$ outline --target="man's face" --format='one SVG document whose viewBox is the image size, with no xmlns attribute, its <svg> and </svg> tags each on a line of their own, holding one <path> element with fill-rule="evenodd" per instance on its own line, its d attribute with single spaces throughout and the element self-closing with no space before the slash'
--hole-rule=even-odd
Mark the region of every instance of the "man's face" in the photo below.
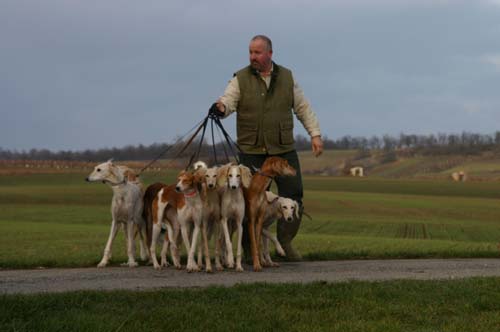
<svg viewBox="0 0 500 332">
<path fill-rule="evenodd" d="M 263 39 L 257 39 L 250 42 L 249 49 L 249 56 L 251 67 L 259 71 L 268 71 L 271 69 L 272 55 L 272 51 L 268 49 L 267 44 Z"/>
</svg>

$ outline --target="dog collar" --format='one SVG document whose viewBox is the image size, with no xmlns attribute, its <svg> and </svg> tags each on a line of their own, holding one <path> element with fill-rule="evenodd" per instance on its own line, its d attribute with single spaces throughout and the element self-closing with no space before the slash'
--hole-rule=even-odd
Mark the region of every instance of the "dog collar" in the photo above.
<svg viewBox="0 0 500 332">
<path fill-rule="evenodd" d="M 262 176 L 264 176 L 270 178 L 272 181 L 274 178 L 274 176 L 269 175 L 261 171 L 260 168 L 256 168 L 256 167 L 252 165 L 253 171 L 258 174 Z"/>
<path fill-rule="evenodd" d="M 189 198 L 195 197 L 197 193 L 197 192 L 198 191 L 194 190 L 193 191 L 188 193 L 184 193 L 184 197 Z"/>
<path fill-rule="evenodd" d="M 126 182 L 125 178 L 123 181 L 116 183 L 114 183 L 108 180 L 106 180 L 104 181 L 110 184 L 110 185 L 114 187 L 114 186 L 118 186 L 126 183 Z"/>
<path fill-rule="evenodd" d="M 259 175 L 266 177 L 272 180 L 274 179 L 274 176 L 269 175 L 260 171 L 256 173 L 260 174 Z"/>
</svg>

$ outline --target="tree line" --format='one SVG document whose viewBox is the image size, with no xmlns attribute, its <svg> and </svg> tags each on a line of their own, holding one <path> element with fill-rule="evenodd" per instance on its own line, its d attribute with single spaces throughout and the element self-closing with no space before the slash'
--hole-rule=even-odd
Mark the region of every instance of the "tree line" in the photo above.
<svg viewBox="0 0 500 332">
<path fill-rule="evenodd" d="M 463 154 L 468 155 L 480 153 L 484 151 L 500 149 L 500 130 L 492 135 L 464 132 L 460 134 L 440 134 L 418 135 L 401 133 L 398 137 L 389 135 L 366 137 L 354 137 L 347 135 L 334 140 L 324 136 L 324 148 L 336 150 L 381 150 L 392 151 L 410 154 L 435 155 L 442 154 Z M 116 160 L 151 160 L 159 156 L 163 158 L 182 157 L 189 157 L 195 155 L 199 148 L 199 158 L 213 159 L 214 153 L 221 161 L 227 155 L 232 156 L 231 149 L 227 144 L 219 143 L 214 146 L 205 141 L 200 145 L 199 140 L 194 142 L 187 147 L 183 153 L 179 155 L 180 151 L 186 142 L 182 140 L 174 144 L 162 143 L 156 143 L 149 145 L 129 145 L 119 148 L 104 148 L 92 150 L 74 151 L 69 150 L 51 151 L 47 149 L 13 150 L 0 149 L 0 160 L 57 160 L 80 161 L 103 161 L 112 158 Z M 310 150 L 311 146 L 309 138 L 298 134 L 295 138 L 297 151 Z M 236 148 L 232 146 L 232 150 L 236 152 Z"/>
</svg>

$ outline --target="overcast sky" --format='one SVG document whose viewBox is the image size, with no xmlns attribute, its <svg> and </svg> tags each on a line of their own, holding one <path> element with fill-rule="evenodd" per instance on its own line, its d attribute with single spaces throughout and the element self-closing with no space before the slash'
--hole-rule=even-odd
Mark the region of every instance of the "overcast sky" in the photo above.
<svg viewBox="0 0 500 332">
<path fill-rule="evenodd" d="M 500 0 L 452 1 L 440 0 L 306 0 L 227 1 L 125 0 L 0 0 L 0 148 L 14 150 L 36 148 L 75 150 L 170 142 L 190 129 L 205 115 L 209 107 L 223 92 L 233 72 L 248 64 L 248 42 L 255 34 L 266 34 L 274 41 L 274 61 L 291 69 L 317 114 L 323 134 L 329 137 L 413 134 L 459 133 L 463 131 L 492 134 L 500 128 Z M 234 133 L 235 115 L 223 122 Z M 296 123 L 296 133 L 305 133 L 300 123 Z"/>
</svg>

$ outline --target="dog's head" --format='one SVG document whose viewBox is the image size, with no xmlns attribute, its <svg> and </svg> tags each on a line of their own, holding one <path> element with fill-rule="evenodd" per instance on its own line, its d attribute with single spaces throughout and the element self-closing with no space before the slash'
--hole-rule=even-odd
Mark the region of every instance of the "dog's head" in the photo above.
<svg viewBox="0 0 500 332">
<path fill-rule="evenodd" d="M 289 165 L 288 161 L 280 157 L 274 156 L 266 158 L 261 168 L 261 171 L 272 176 L 296 176 L 296 171 L 293 167 Z"/>
<path fill-rule="evenodd" d="M 120 181 L 118 178 L 118 171 L 116 167 L 110 159 L 109 161 L 100 164 L 96 166 L 93 171 L 86 179 L 87 182 L 94 182 L 98 181 L 109 182 L 115 183 Z"/>
<path fill-rule="evenodd" d="M 299 209 L 298 204 L 296 201 L 289 198 L 279 197 L 278 200 L 279 205 L 282 216 L 285 221 L 290 222 L 294 220 L 294 218 L 299 218 Z"/>
<path fill-rule="evenodd" d="M 277 204 L 279 209 L 280 214 L 285 221 L 289 222 L 293 221 L 294 217 L 299 219 L 299 210 L 298 203 L 294 200 L 289 198 L 281 197 L 270 191 L 265 191 L 266 199 L 269 204 Z"/>
<path fill-rule="evenodd" d="M 176 191 L 186 194 L 187 193 L 191 193 L 195 191 L 200 191 L 201 184 L 204 178 L 203 176 L 204 170 L 200 169 L 193 172 L 184 170 L 180 172 L 177 178 Z"/>
<path fill-rule="evenodd" d="M 242 186 L 248 188 L 250 184 L 251 180 L 251 172 L 249 168 L 243 165 L 226 164 L 218 169 L 217 176 L 217 181 L 218 185 L 222 188 L 227 186 L 231 189 L 237 189 Z"/>
<path fill-rule="evenodd" d="M 217 179 L 218 167 L 210 167 L 212 168 L 208 168 L 204 173 L 204 177 L 207 188 L 211 190 L 216 188 L 217 186 Z"/>
</svg>

